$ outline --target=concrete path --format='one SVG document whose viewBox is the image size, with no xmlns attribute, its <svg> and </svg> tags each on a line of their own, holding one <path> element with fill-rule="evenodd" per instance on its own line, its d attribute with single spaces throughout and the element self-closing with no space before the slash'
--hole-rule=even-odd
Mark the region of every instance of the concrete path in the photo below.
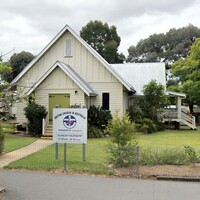
<svg viewBox="0 0 200 200">
<path fill-rule="evenodd" d="M 104 177 L 58 174 L 54 174 L 42 172 L 18 171 L 0 170 L 0 185 L 4 185 L 6 189 L 2 196 L 2 200 L 200 200 L 200 183 L 177 182 L 133 179 L 108 178 Z"/>
<path fill-rule="evenodd" d="M 12 162 L 22 158 L 32 153 L 39 151 L 39 150 L 44 148 L 52 144 L 52 140 L 50 140 L 38 139 L 38 140 L 27 146 L 17 150 L 11 152 L 0 156 L 0 168 L 2 168 Z"/>
</svg>

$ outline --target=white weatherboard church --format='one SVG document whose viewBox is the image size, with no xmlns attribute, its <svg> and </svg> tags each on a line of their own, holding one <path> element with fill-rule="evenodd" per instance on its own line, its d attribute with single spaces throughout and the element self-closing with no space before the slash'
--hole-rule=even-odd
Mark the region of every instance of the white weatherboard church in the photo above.
<svg viewBox="0 0 200 200">
<path fill-rule="evenodd" d="M 141 94 L 142 87 L 147 84 L 152 80 L 156 80 L 159 83 L 166 85 L 165 70 L 165 63 L 125 64 L 121 64 L 111 65 L 104 59 L 78 35 L 67 25 L 61 30 L 39 54 L 11 83 L 11 87 L 16 86 L 18 93 L 21 97 L 34 94 L 36 103 L 45 106 L 48 112 L 46 123 L 52 120 L 52 112 L 54 107 L 62 108 L 66 108 L 76 104 L 89 108 L 90 105 L 101 106 L 105 109 L 110 110 L 112 114 L 117 111 L 121 113 L 127 109 L 130 102 L 130 97 L 134 94 Z M 22 102 L 18 102 L 16 114 L 17 122 L 22 123 L 27 121 L 24 114 L 24 107 L 26 107 L 26 101 Z"/>
</svg>

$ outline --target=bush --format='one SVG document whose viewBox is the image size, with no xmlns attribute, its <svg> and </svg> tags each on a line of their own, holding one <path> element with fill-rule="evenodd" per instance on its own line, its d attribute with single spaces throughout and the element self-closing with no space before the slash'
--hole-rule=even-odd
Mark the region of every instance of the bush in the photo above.
<svg viewBox="0 0 200 200">
<path fill-rule="evenodd" d="M 193 147 L 189 146 L 184 146 L 184 151 L 187 157 L 188 161 L 194 165 L 195 165 L 195 163 L 199 161 L 199 158 L 196 151 Z"/>
<path fill-rule="evenodd" d="M 42 119 L 45 118 L 46 118 L 47 114 L 46 108 L 43 106 L 39 105 L 35 103 L 31 103 L 23 110 L 25 111 L 25 115 L 28 120 L 28 131 L 33 135 L 41 135 L 42 133 Z"/>
<path fill-rule="evenodd" d="M 97 107 L 93 105 L 88 109 L 88 123 L 90 126 L 94 126 L 101 130 L 103 133 L 103 130 L 105 130 L 108 123 L 112 118 L 111 112 L 108 110 L 101 109 L 103 108 L 99 106 Z"/>
<path fill-rule="evenodd" d="M 4 147 L 4 139 L 5 137 L 3 133 L 2 132 L 2 126 L 0 122 L 0 155 L 3 151 Z"/>
<path fill-rule="evenodd" d="M 145 134 L 154 133 L 154 132 L 164 130 L 165 128 L 164 124 L 160 123 L 162 122 L 154 121 L 148 118 L 145 118 L 141 120 L 136 123 L 135 124 L 135 129 L 139 132 L 141 132 Z"/>
<path fill-rule="evenodd" d="M 88 125 L 88 138 L 99 138 L 103 137 L 103 133 L 100 129 L 93 125 Z"/>
<path fill-rule="evenodd" d="M 165 91 L 163 86 L 155 81 L 151 81 L 149 84 L 144 86 L 143 91 L 143 96 L 142 96 L 132 99 L 132 105 L 129 107 L 128 112 L 131 119 L 136 125 L 135 128 L 140 132 L 147 133 L 151 133 L 165 129 L 165 126 L 160 122 L 162 122 L 162 118 L 161 118 L 164 108 L 167 104 L 168 102 L 164 91 Z"/>
<path fill-rule="evenodd" d="M 135 124 L 135 128 L 138 132 L 147 133 L 152 133 L 157 131 L 157 128 L 156 123 L 153 122 L 153 120 L 146 118 L 143 119 L 139 122 Z"/>
<path fill-rule="evenodd" d="M 150 148 L 141 148 L 140 153 L 140 161 L 139 161 L 141 165 L 166 165 L 164 164 L 171 165 L 180 165 L 185 164 L 188 162 L 187 157 L 185 153 L 182 149 L 178 148 L 167 148 L 163 149 L 155 148 L 148 147 Z"/>
<path fill-rule="evenodd" d="M 108 151 L 110 154 L 109 160 L 114 166 L 121 167 L 126 167 L 131 165 L 135 159 L 135 153 L 136 147 L 138 143 L 136 138 L 135 133 L 134 127 L 129 118 L 127 114 L 120 116 L 116 114 L 109 124 L 108 123 L 107 132 L 112 136 L 111 141 L 108 145 Z"/>
</svg>

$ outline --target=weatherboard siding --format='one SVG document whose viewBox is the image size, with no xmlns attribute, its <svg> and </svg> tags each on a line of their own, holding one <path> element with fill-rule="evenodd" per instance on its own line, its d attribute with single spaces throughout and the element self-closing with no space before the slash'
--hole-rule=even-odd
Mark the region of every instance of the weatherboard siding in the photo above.
<svg viewBox="0 0 200 200">
<path fill-rule="evenodd" d="M 35 92 L 36 98 L 37 103 L 46 106 L 48 109 L 49 98 L 49 94 L 70 94 L 70 105 L 79 104 L 83 106 L 85 106 L 85 97 L 84 93 L 75 82 L 71 80 L 60 68 L 56 68 L 39 86 L 36 90 Z M 76 93 L 74 92 L 77 91 Z"/>
<path fill-rule="evenodd" d="M 90 83 L 92 84 L 90 85 L 96 89 L 94 90 L 98 92 L 98 96 L 91 99 L 91 105 L 101 106 L 102 104 L 102 93 L 108 92 L 110 95 L 110 105 L 109 105 L 111 113 L 113 114 L 116 112 L 122 113 L 123 111 L 123 86 L 119 83 L 110 83 L 106 82 L 104 83 L 100 83 L 102 84 L 96 83 Z"/>
<path fill-rule="evenodd" d="M 124 109 L 123 100 L 123 86 L 120 82 L 85 46 L 68 31 L 66 31 L 40 58 L 22 77 L 17 84 L 25 86 L 22 92 L 24 95 L 48 70 L 56 61 L 61 61 L 68 65 L 84 80 L 92 87 L 97 94 L 97 97 L 87 97 L 77 84 L 76 84 L 59 68 L 55 69 L 38 87 L 35 91 L 36 101 L 39 104 L 44 105 L 48 110 L 49 104 L 48 106 L 49 100 L 48 99 L 50 92 L 51 94 L 60 93 L 66 93 L 70 94 L 70 105 L 79 104 L 82 106 L 87 106 L 91 105 L 102 106 L 102 92 L 110 92 L 110 109 L 112 113 L 117 111 L 121 113 Z M 66 39 L 71 38 L 72 42 L 72 56 L 65 56 L 66 44 Z M 79 91 L 75 95 L 75 90 Z M 21 113 L 16 114 L 21 116 Z"/>
<path fill-rule="evenodd" d="M 24 109 L 27 105 L 26 101 L 20 101 L 22 102 L 17 102 L 16 105 L 17 109 L 17 113 L 16 118 L 17 116 L 17 122 L 20 123 L 26 123 L 27 121 L 27 120 L 24 114 Z"/>
<path fill-rule="evenodd" d="M 66 32 L 43 56 L 39 59 L 21 79 L 21 84 L 26 84 L 28 81 L 30 85 L 31 85 L 37 82 L 43 73 L 44 74 L 56 61 L 60 61 L 65 63 L 69 65 L 74 70 L 85 80 L 88 82 L 109 82 L 116 81 L 116 79 L 101 62 L 88 51 L 71 33 L 67 32 Z M 65 54 L 65 47 L 67 37 L 72 39 L 72 56 L 70 57 L 66 57 Z"/>
</svg>

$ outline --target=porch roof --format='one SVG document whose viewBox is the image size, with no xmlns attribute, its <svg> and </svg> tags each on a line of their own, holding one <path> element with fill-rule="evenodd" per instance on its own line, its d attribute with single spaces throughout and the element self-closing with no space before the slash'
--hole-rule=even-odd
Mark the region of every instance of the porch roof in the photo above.
<svg viewBox="0 0 200 200">
<path fill-rule="evenodd" d="M 77 74 L 70 66 L 62 62 L 58 61 L 56 61 L 41 77 L 27 92 L 26 94 L 28 95 L 30 94 L 44 81 L 56 67 L 58 67 L 63 70 L 65 74 L 69 76 L 88 96 L 95 96 L 97 95 L 95 91 Z"/>
<path fill-rule="evenodd" d="M 186 94 L 172 91 L 166 91 L 166 95 L 173 97 L 180 97 L 184 99 L 186 98 Z"/>
</svg>

